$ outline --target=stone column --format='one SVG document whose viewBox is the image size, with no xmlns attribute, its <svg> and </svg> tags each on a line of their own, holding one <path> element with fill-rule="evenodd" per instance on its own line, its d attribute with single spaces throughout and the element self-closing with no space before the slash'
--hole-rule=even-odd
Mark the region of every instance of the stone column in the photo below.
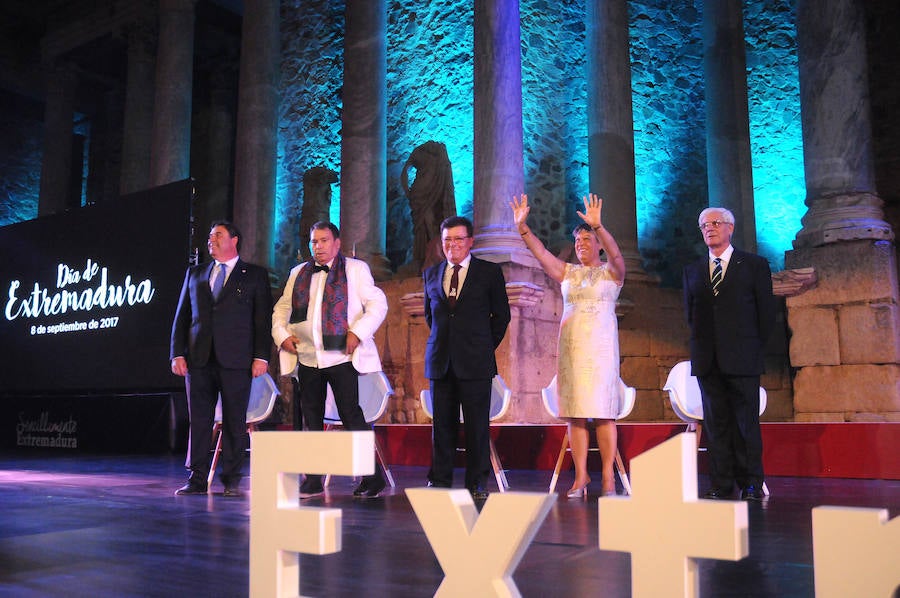
<svg viewBox="0 0 900 598">
<path fill-rule="evenodd" d="M 122 195 L 131 193 L 148 188 L 150 184 L 151 141 L 153 128 L 153 94 L 147 92 L 154 88 L 155 74 L 156 26 L 148 20 L 142 19 L 129 24 L 127 32 L 127 70 L 122 147 L 122 164 L 119 188 Z"/>
<path fill-rule="evenodd" d="M 369 264 L 376 279 L 384 279 L 390 276 L 389 260 L 385 256 L 387 173 L 386 121 L 386 10 L 384 0 L 347 0 L 345 10 L 346 17 L 343 92 L 341 155 L 340 206 L 342 249 L 345 255 L 355 255 Z"/>
<path fill-rule="evenodd" d="M 75 87 L 78 81 L 75 73 L 67 64 L 52 65 L 47 72 L 47 91 L 44 121 L 43 155 L 41 171 L 38 212 L 38 216 L 44 216 L 62 212 L 74 204 L 74 198 L 69 198 L 70 180 L 72 172 L 74 104 Z"/>
<path fill-rule="evenodd" d="M 602 214 L 604 224 L 613 234 L 626 262 L 628 278 L 646 277 L 638 249 L 635 179 L 631 67 L 630 69 L 628 8 L 626 0 L 589 0 L 587 4 L 587 41 L 588 116 L 589 190 L 604 199 Z"/>
<path fill-rule="evenodd" d="M 86 203 L 101 203 L 115 201 L 119 196 L 119 187 L 121 167 L 121 133 L 123 129 L 123 91 L 117 87 L 106 92 L 101 99 L 97 110 L 91 116 L 90 143 L 88 149 L 88 163 Z"/>
<path fill-rule="evenodd" d="M 524 192 L 523 142 L 519 0 L 474 0 L 474 180 L 473 221 L 475 229 L 474 253 L 495 262 L 513 262 L 536 265 L 536 261 L 526 249 L 515 229 L 509 203 L 513 196 Z"/>
<path fill-rule="evenodd" d="M 900 318 L 897 261 L 892 228 L 883 220 L 882 203 L 875 188 L 869 106 L 863 6 L 855 0 L 797 0 L 797 19 L 804 154 L 808 211 L 802 221 L 803 225 L 785 259 L 785 269 L 816 268 L 817 287 L 786 300 L 791 333 L 790 350 L 791 365 L 799 370 L 794 381 L 794 412 L 797 421 L 900 421 Z"/>
<path fill-rule="evenodd" d="M 156 65 L 154 111 L 151 149 L 150 186 L 157 186 L 188 178 L 190 174 L 190 152 L 193 68 L 194 14 L 195 0 L 159 0 L 159 39 Z"/>
<path fill-rule="evenodd" d="M 207 219 L 201 226 L 206 226 L 205 222 L 228 217 L 230 213 L 231 184 L 234 172 L 231 157 L 234 151 L 234 120 L 237 73 L 232 60 L 228 59 L 212 67 L 210 78 L 210 106 L 208 118 L 208 137 L 209 147 L 206 170 L 207 181 L 202 181 L 206 197 L 205 203 Z"/>
<path fill-rule="evenodd" d="M 858 0 L 797 0 L 798 49 L 804 158 L 808 213 L 802 219 L 803 226 L 794 242 L 794 248 L 817 246 L 832 242 L 855 239 L 893 239 L 893 230 L 884 220 L 882 204 L 875 188 L 866 53 L 864 9 Z"/>
<path fill-rule="evenodd" d="M 736 223 L 733 240 L 736 247 L 756 253 L 757 247 L 753 190 L 746 71 L 745 43 L 741 0 L 718 0 L 703 3 L 704 76 L 707 129 L 707 163 L 709 194 L 709 205 L 727 208 L 735 214 Z"/>
<path fill-rule="evenodd" d="M 276 180 L 280 60 L 280 3 L 276 0 L 247 0 L 244 4 L 238 97 L 238 109 L 235 158 L 234 221 L 241 229 L 244 235 L 241 253 L 247 260 L 271 267 L 273 258 L 273 241 L 275 184 Z"/>
</svg>

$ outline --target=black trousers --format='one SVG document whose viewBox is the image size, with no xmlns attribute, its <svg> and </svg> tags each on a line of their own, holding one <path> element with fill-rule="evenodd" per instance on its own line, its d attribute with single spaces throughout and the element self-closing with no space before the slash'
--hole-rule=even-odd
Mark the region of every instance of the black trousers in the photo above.
<svg viewBox="0 0 900 598">
<path fill-rule="evenodd" d="M 448 487 L 452 485 L 460 412 L 462 407 L 466 454 L 465 488 L 483 487 L 491 471 L 490 456 L 490 438 L 489 423 L 492 379 L 458 379 L 451 368 L 445 377 L 431 380 L 431 389 L 433 404 L 433 440 L 432 463 L 428 478 L 435 486 Z"/>
<path fill-rule="evenodd" d="M 206 366 L 189 369 L 186 380 L 190 426 L 190 436 L 185 467 L 191 470 L 191 479 L 205 486 L 211 464 L 212 432 L 216 404 L 220 394 L 222 401 L 222 444 L 220 480 L 227 485 L 240 481 L 249 441 L 246 429 L 246 419 L 252 376 L 249 368 L 234 369 L 224 368 L 211 361 Z"/>
<path fill-rule="evenodd" d="M 372 430 L 372 426 L 367 422 L 359 405 L 359 374 L 350 362 L 326 368 L 312 368 L 299 363 L 298 372 L 300 409 L 305 430 L 320 431 L 324 429 L 324 417 L 327 392 L 327 385 L 331 386 L 336 406 L 344 429 L 352 431 L 365 431 Z M 379 479 L 383 476 L 375 462 L 375 473 L 366 479 Z"/>
<path fill-rule="evenodd" d="M 703 409 L 703 426 L 706 433 L 710 476 L 713 487 L 730 489 L 736 484 L 741 488 L 753 485 L 760 487 L 764 480 L 762 457 L 762 442 L 759 421 L 759 376 L 736 376 L 725 374 L 714 364 L 711 372 L 697 378 L 701 389 Z"/>
</svg>

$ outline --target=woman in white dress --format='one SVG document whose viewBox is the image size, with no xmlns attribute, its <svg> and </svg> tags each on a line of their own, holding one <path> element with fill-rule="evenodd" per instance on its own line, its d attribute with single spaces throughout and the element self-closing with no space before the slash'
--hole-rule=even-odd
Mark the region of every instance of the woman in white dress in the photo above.
<svg viewBox="0 0 900 598">
<path fill-rule="evenodd" d="M 515 197 L 511 203 L 515 223 L 524 242 L 549 276 L 561 284 L 564 307 L 559 334 L 557 384 L 559 399 L 559 416 L 568 421 L 568 433 L 575 469 L 575 481 L 566 495 L 570 498 L 586 498 L 590 478 L 587 471 L 587 458 L 590 439 L 589 425 L 593 420 L 602 462 L 602 487 L 604 495 L 615 494 L 614 463 L 617 446 L 616 416 L 619 404 L 619 350 L 615 303 L 625 279 L 625 262 L 613 237 L 603 226 L 601 220 L 602 199 L 591 193 L 584 201 L 584 212 L 576 212 L 582 221 L 573 232 L 576 254 L 579 264 L 569 264 L 555 257 L 530 230 L 526 222 L 530 210 L 526 195 Z M 600 249 L 606 252 L 607 261 L 601 260 Z"/>
</svg>

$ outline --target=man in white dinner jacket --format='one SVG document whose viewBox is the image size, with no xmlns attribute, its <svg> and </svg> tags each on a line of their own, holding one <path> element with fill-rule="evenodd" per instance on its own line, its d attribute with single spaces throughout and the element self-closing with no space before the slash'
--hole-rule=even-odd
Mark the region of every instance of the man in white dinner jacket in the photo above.
<svg viewBox="0 0 900 598">
<path fill-rule="evenodd" d="M 332 389 L 339 415 L 345 429 L 353 431 L 371 430 L 359 405 L 358 378 L 360 374 L 381 371 L 381 365 L 373 335 L 385 318 L 388 310 L 385 294 L 376 285 L 366 262 L 344 256 L 340 251 L 340 231 L 333 223 L 321 221 L 312 225 L 310 232 L 311 259 L 292 269 L 281 297 L 273 308 L 272 337 L 278 347 L 282 375 L 295 375 L 299 384 L 299 404 L 293 406 L 301 411 L 305 430 L 322 430 L 328 383 Z M 385 487 L 385 481 L 376 463 L 375 474 L 364 477 L 353 493 L 357 497 L 376 498 Z M 320 496 L 324 491 L 320 475 L 307 475 L 300 487 L 300 498 Z"/>
</svg>

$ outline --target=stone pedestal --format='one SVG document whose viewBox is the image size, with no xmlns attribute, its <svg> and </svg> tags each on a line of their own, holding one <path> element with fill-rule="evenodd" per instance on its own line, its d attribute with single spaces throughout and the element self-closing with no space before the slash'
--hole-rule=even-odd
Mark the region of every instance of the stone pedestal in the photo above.
<svg viewBox="0 0 900 598">
<path fill-rule="evenodd" d="M 893 243 L 886 241 L 860 240 L 786 252 L 786 268 L 816 267 L 818 285 L 804 293 L 787 299 L 788 323 L 792 334 L 790 342 L 790 359 L 792 366 L 799 369 L 795 379 L 794 398 L 795 421 L 900 421 L 900 314 L 898 310 L 898 281 L 896 252 Z"/>
</svg>

